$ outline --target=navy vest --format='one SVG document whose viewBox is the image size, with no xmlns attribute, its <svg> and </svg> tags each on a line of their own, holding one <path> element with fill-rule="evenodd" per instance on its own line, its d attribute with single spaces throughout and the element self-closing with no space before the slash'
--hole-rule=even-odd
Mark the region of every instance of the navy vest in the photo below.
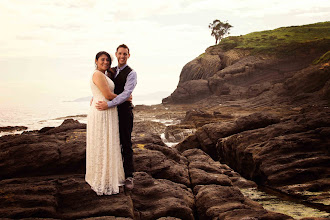
<svg viewBox="0 0 330 220">
<path fill-rule="evenodd" d="M 128 66 L 127 66 L 122 70 L 120 71 L 116 78 L 114 77 L 117 71 L 117 68 L 113 68 L 111 69 L 115 72 L 113 73 L 112 73 L 110 78 L 112 79 L 115 85 L 114 93 L 118 95 L 119 94 L 123 92 L 124 90 L 125 85 L 127 78 L 128 74 L 133 70 Z M 121 107 L 128 106 L 126 107 L 131 107 L 131 102 L 126 101 L 117 107 Z"/>
</svg>

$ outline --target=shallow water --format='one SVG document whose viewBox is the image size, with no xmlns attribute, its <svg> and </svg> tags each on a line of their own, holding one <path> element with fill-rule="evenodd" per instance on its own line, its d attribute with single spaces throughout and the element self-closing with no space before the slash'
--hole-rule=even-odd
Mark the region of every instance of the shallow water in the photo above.
<svg viewBox="0 0 330 220">
<path fill-rule="evenodd" d="M 169 147 L 172 147 L 179 143 L 180 142 L 169 142 L 165 137 L 165 133 L 162 133 L 161 136 L 162 141 Z"/>
<path fill-rule="evenodd" d="M 19 107 L 7 105 L 8 106 L 0 106 L 0 127 L 11 126 L 24 126 L 28 127 L 27 131 L 34 130 L 38 130 L 44 127 L 52 127 L 59 126 L 66 119 L 69 114 L 73 116 L 68 118 L 73 118 L 83 123 L 86 123 L 86 117 L 82 117 L 87 114 L 89 107 L 88 102 L 56 102 L 58 103 L 46 104 L 41 104 L 36 106 L 32 105 L 23 105 Z M 19 134 L 24 131 L 14 131 L 12 132 L 0 132 L 0 136 L 11 134 Z"/>
<path fill-rule="evenodd" d="M 313 208 L 297 202 L 293 201 L 286 200 L 275 195 L 272 195 L 258 189 L 254 188 L 249 188 L 247 189 L 240 189 L 242 193 L 246 196 L 262 205 L 266 209 L 270 211 L 281 213 L 288 215 L 296 219 L 299 219 L 307 217 L 317 217 L 330 218 L 330 213 Z"/>
</svg>

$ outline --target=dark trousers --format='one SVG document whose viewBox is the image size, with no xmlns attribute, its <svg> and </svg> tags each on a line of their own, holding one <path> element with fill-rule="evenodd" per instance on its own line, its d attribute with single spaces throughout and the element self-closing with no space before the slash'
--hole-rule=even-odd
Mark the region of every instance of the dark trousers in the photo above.
<svg viewBox="0 0 330 220">
<path fill-rule="evenodd" d="M 132 109 L 133 109 L 130 105 L 129 107 L 123 103 L 124 105 L 118 107 L 119 125 L 120 141 L 122 148 L 123 164 L 125 173 L 125 177 L 132 177 L 133 175 L 134 170 L 133 157 L 133 152 L 131 139 L 131 135 L 133 127 L 133 114 Z"/>
</svg>

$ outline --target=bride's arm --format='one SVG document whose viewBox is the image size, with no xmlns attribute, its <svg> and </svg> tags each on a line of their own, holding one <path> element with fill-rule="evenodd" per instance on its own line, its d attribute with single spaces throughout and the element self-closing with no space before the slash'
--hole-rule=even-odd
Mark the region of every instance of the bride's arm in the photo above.
<svg viewBox="0 0 330 220">
<path fill-rule="evenodd" d="M 104 74 L 98 71 L 96 71 L 93 75 L 93 83 L 99 88 L 103 95 L 106 99 L 110 100 L 114 99 L 117 95 L 112 92 L 111 91 L 109 87 L 105 77 Z"/>
</svg>

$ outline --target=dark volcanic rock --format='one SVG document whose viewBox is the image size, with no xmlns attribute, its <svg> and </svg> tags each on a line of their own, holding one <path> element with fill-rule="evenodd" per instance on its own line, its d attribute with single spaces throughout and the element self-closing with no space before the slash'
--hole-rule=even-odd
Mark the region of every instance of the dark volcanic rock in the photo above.
<svg viewBox="0 0 330 220">
<path fill-rule="evenodd" d="M 84 181 L 84 175 L 63 175 L 61 176 L 33 177 L 9 179 L 0 181 L 1 194 L 0 205 L 0 217 L 7 218 L 35 218 L 75 219 L 95 216 L 110 216 L 125 217 L 133 219 L 134 215 L 133 208 L 133 204 L 131 198 L 123 193 L 111 196 L 98 196 L 91 190 L 89 185 Z"/>
<path fill-rule="evenodd" d="M 198 148 L 206 152 L 215 159 L 225 163 L 246 178 L 271 187 L 309 202 L 317 204 L 321 206 L 323 210 L 329 210 L 328 202 L 330 197 L 328 191 L 330 187 L 329 175 L 330 171 L 330 155 L 329 151 L 330 135 L 330 113 L 328 108 L 317 107 L 303 108 L 300 113 L 280 120 L 276 117 L 260 114 L 254 114 L 237 119 L 235 122 L 225 122 L 208 124 L 197 130 L 196 134 L 191 136 L 174 147 L 185 154 L 191 150 L 188 149 Z M 212 175 L 198 177 L 204 181 L 215 183 L 220 176 Z M 194 168 L 189 176 L 195 176 Z M 240 182 L 244 185 L 244 181 L 238 179 L 235 181 Z M 198 176 L 204 173 L 199 171 Z M 195 163 L 190 162 L 189 167 Z M 230 181 L 234 182 L 233 177 Z"/>
<path fill-rule="evenodd" d="M 196 200 L 196 206 L 199 219 L 241 219 L 244 217 L 267 219 L 267 217 L 271 217 L 268 219 L 292 219 L 291 217 L 284 215 L 270 212 L 262 208 L 262 206 L 255 202 L 244 196 L 236 186 L 249 188 L 252 187 L 256 187 L 256 184 L 251 181 L 246 180 L 227 166 L 214 161 L 212 158 L 202 151 L 198 149 L 191 149 L 184 152 L 183 155 L 186 156 L 189 162 L 189 172 Z M 240 184 L 245 181 L 245 185 Z M 236 181 L 233 184 L 232 180 Z"/>
<path fill-rule="evenodd" d="M 199 141 L 196 135 L 193 135 L 189 136 L 185 139 L 176 145 L 175 146 L 174 148 L 181 152 L 183 152 L 189 149 L 200 148 L 201 148 L 200 142 Z"/>
<path fill-rule="evenodd" d="M 221 68 L 220 58 L 217 54 L 207 53 L 206 52 L 205 56 L 201 56 L 196 58 L 192 61 L 188 63 L 184 66 L 180 75 L 180 82 L 182 83 L 193 80 L 206 79 L 211 76 Z"/>
<path fill-rule="evenodd" d="M 65 121 L 62 125 L 58 127 L 41 134 L 36 133 L 24 134 L 17 136 L 6 136 L 0 138 L 0 173 L 1 179 L 15 177 L 48 175 L 68 173 L 72 172 L 81 173 L 85 173 L 85 159 L 86 137 L 86 130 L 80 128 L 85 128 L 86 124 L 80 124 L 79 122 Z"/>
<path fill-rule="evenodd" d="M 266 185 L 271 186 L 286 193 L 303 198 L 307 201 L 324 204 L 329 204 L 325 201 L 330 198 L 326 193 L 330 188 L 329 174 L 330 170 L 329 137 L 330 117 L 329 110 L 318 111 L 320 112 L 309 112 L 294 116 L 287 120 L 277 124 L 255 130 L 246 131 L 223 139 L 219 139 L 217 146 L 221 159 L 238 172 L 245 177 Z M 328 198 L 321 201 L 318 201 L 308 198 L 315 197 L 314 191 Z"/>
<path fill-rule="evenodd" d="M 262 208 L 262 206 L 246 197 L 245 198 L 238 188 L 228 186 L 212 185 L 207 185 L 205 186 L 201 186 L 196 189 L 196 204 L 199 215 L 199 220 L 218 219 L 275 219 L 279 219 L 283 220 L 288 219 L 294 219 L 289 216 L 282 214 L 277 213 L 273 213 Z"/>
<path fill-rule="evenodd" d="M 138 122 L 134 122 L 134 125 L 132 134 L 133 136 L 137 134 L 157 134 L 164 133 L 166 127 L 163 123 L 150 121 L 136 121 Z"/>
<path fill-rule="evenodd" d="M 136 134 L 136 135 L 132 137 L 132 142 L 134 147 L 135 146 L 141 144 L 148 144 L 148 143 L 160 145 L 166 146 L 164 142 L 162 140 L 160 136 L 161 135 L 156 134 L 144 133 L 139 133 L 141 134 Z"/>
<path fill-rule="evenodd" d="M 157 122 L 147 121 L 140 121 L 138 122 L 134 122 L 134 125 L 132 135 L 132 141 L 134 145 L 139 144 L 144 144 L 151 143 L 165 146 L 160 136 L 160 134 L 165 132 L 165 125 L 161 123 Z"/>
<path fill-rule="evenodd" d="M 233 122 L 225 122 L 213 123 L 207 124 L 197 130 L 195 134 L 202 150 L 209 154 L 213 159 L 219 159 L 217 150 L 215 146 L 218 141 L 218 139 L 232 135 L 241 132 L 245 130 L 252 130 L 258 128 L 265 127 L 272 124 L 279 122 L 279 119 L 271 115 L 259 113 L 255 113 L 250 115 L 240 118 Z M 183 147 L 183 145 L 189 145 L 191 143 L 186 144 L 180 144 L 176 147 L 185 149 L 188 147 Z M 195 142 L 192 142 L 191 144 L 196 146 Z"/>
<path fill-rule="evenodd" d="M 217 147 L 221 157 L 232 167 L 246 177 L 257 179 L 265 183 L 273 185 L 300 182 L 300 183 L 318 178 L 326 175 L 329 165 L 329 147 L 328 149 L 329 138 L 327 130 L 330 125 L 330 117 L 327 111 L 322 113 L 312 113 L 300 115 L 293 117 L 289 120 L 260 129 L 247 131 L 219 140 Z M 309 171 L 316 175 L 308 175 Z"/>
<path fill-rule="evenodd" d="M 192 124 L 197 128 L 201 127 L 206 124 L 218 122 L 220 120 L 225 120 L 233 118 L 233 116 L 231 115 L 225 114 L 221 114 L 221 112 L 215 111 L 217 112 L 213 112 L 213 114 L 203 111 L 199 109 L 195 109 L 191 110 L 188 110 L 186 113 L 185 117 L 182 122 L 181 124 L 188 125 Z"/>
<path fill-rule="evenodd" d="M 164 220 L 191 219 L 290 219 L 290 217 L 281 214 L 269 212 L 243 195 L 239 189 L 256 187 L 255 183 L 244 178 L 228 166 L 212 159 L 208 154 L 197 148 L 203 148 L 198 135 L 191 135 L 176 148 L 165 147 L 157 132 L 162 131 L 163 127 L 156 123 L 142 122 L 135 129 L 133 134 L 135 171 L 134 176 L 135 188 L 131 191 L 127 191 L 122 187 L 120 194 L 109 196 L 98 196 L 84 180 L 85 164 L 86 131 L 83 124 L 68 120 L 57 128 L 48 128 L 38 132 L 34 132 L 0 138 L 0 218 L 19 219 L 25 218 L 38 219 L 144 219 L 160 219 Z M 257 114 L 244 117 L 232 123 L 224 122 L 227 126 L 223 127 L 230 136 L 225 138 L 220 130 L 216 130 L 207 137 L 212 141 L 227 140 L 230 147 L 230 140 L 240 144 L 241 138 L 231 139 L 237 135 L 229 133 L 246 129 L 248 131 L 237 133 L 241 135 L 250 132 L 266 130 L 267 134 L 261 132 L 259 137 L 267 138 L 276 132 L 281 135 L 294 134 L 298 131 L 304 135 L 307 130 L 313 128 L 316 132 L 310 132 L 308 137 L 315 149 L 325 147 L 319 141 L 314 142 L 313 135 L 318 135 L 326 141 L 330 131 L 327 127 L 326 117 L 320 113 L 320 117 L 311 121 L 308 116 L 310 110 L 303 113 L 306 117 L 297 117 L 289 118 L 280 122 L 275 117 Z M 297 185 L 281 185 L 269 178 L 266 182 L 273 183 L 279 190 L 297 192 L 301 189 L 305 190 L 307 186 Z M 310 190 L 317 191 L 321 188 L 327 187 L 328 181 L 324 178 L 308 182 Z M 255 166 L 271 177 L 277 174 L 268 163 L 273 159 L 269 156 L 263 160 L 267 166 Z M 250 169 L 251 161 L 244 161 L 251 155 L 248 150 L 240 153 L 233 158 L 244 157 L 242 163 L 246 163 L 247 170 L 252 173 Z M 328 193 L 304 197 L 312 201 L 328 199 Z M 294 121 L 298 125 L 292 132 L 288 132 L 290 124 L 284 125 L 290 121 Z M 246 139 L 247 147 L 257 139 Z M 262 158 L 261 154 L 257 154 L 256 159 Z M 284 128 L 276 130 L 282 123 Z M 306 152 L 310 151 L 313 147 L 307 147 Z M 205 134 L 212 130 L 207 128 Z M 275 161 L 275 166 L 281 166 Z M 225 155 L 220 156 L 225 160 Z"/>
<path fill-rule="evenodd" d="M 284 82 L 284 94 L 289 92 L 291 96 L 300 96 L 303 94 L 311 94 L 315 92 L 317 96 L 321 96 L 321 98 L 326 99 L 330 101 L 329 97 L 327 97 L 326 92 L 327 88 L 329 91 L 329 86 L 330 78 L 330 69 L 329 65 L 325 66 L 322 68 L 318 65 L 314 65 L 300 71 L 292 77 L 288 79 Z"/>
<path fill-rule="evenodd" d="M 65 132 L 69 130 L 76 129 L 86 129 L 86 124 L 83 124 L 76 120 L 72 119 L 65 119 L 62 124 L 58 127 L 53 128 L 53 129 L 48 130 L 44 132 L 44 130 L 42 129 L 40 130 L 46 134 L 53 134 L 63 132 Z"/>
<path fill-rule="evenodd" d="M 191 181 L 192 186 L 203 185 L 209 185 L 214 184 L 226 186 L 236 186 L 242 188 L 253 188 L 258 186 L 254 182 L 247 180 L 240 176 L 240 174 L 236 172 L 225 164 L 221 164 L 217 161 L 215 161 L 208 155 L 200 149 L 191 149 L 184 152 L 183 155 L 188 158 L 189 164 L 189 173 Z"/>
<path fill-rule="evenodd" d="M 192 110 L 188 110 L 186 113 L 186 115 L 184 119 L 183 118 L 183 122 L 185 122 L 194 121 L 197 117 L 197 119 L 201 118 L 205 119 L 203 118 L 213 118 L 213 115 L 204 111 L 197 109 L 199 110 L 194 109 Z"/>
<path fill-rule="evenodd" d="M 155 145 L 151 144 L 141 145 L 137 148 L 134 149 L 134 163 L 136 171 L 141 171 L 145 172 L 158 179 L 167 179 L 177 183 L 185 184 L 187 186 L 191 185 L 190 184 L 189 176 L 187 166 L 187 159 L 184 157 L 175 149 L 164 146 Z"/>
<path fill-rule="evenodd" d="M 329 73 L 330 69 L 328 60 L 316 65 L 312 64 L 314 60 L 318 58 L 328 51 L 329 39 L 324 39 L 319 41 L 325 46 L 315 45 L 311 48 L 308 42 L 298 45 L 293 54 L 284 56 L 279 54 L 275 55 L 270 53 L 257 53 L 253 54 L 247 49 L 242 50 L 237 48 L 226 51 L 221 48 L 221 44 L 214 46 L 208 48 L 205 53 L 185 65 L 180 75 L 180 80 L 176 89 L 169 97 L 163 99 L 163 103 L 174 103 L 178 104 L 183 103 L 202 102 L 206 99 L 221 100 L 240 100 L 251 99 L 251 102 L 262 100 L 270 104 L 291 103 L 330 103 L 329 87 L 330 81 Z M 253 100 L 256 96 L 258 100 Z"/>
<path fill-rule="evenodd" d="M 0 127 L 0 132 L 4 132 L 17 131 L 25 130 L 28 128 L 24 126 L 6 126 L 4 127 Z"/>
<path fill-rule="evenodd" d="M 137 211 L 136 212 L 137 219 L 150 220 L 156 219 L 161 217 L 165 217 L 169 216 L 174 217 L 181 219 L 194 220 L 193 212 L 194 202 L 194 197 L 191 190 L 184 185 L 172 182 L 168 180 L 162 179 L 156 180 L 152 178 L 146 173 L 142 172 L 138 172 L 134 174 L 135 185 L 135 189 L 133 190 L 132 197 L 134 203 L 134 207 Z"/>
<path fill-rule="evenodd" d="M 190 103 L 194 101 L 199 100 L 203 98 L 207 97 L 212 94 L 211 93 L 208 85 L 208 81 L 206 80 L 201 79 L 197 80 L 191 80 L 183 83 L 178 86 L 176 90 L 172 93 L 171 98 L 170 100 L 164 100 L 164 102 L 169 101 L 169 102 L 182 103 Z"/>
</svg>

